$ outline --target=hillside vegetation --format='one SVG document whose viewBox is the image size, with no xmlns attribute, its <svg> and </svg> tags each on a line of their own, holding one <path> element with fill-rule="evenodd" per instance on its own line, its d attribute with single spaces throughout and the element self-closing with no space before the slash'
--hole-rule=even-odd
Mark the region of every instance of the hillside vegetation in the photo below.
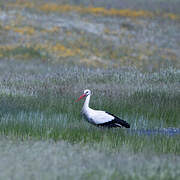
<svg viewBox="0 0 180 180">
<path fill-rule="evenodd" d="M 27 59 L 39 59 L 53 63 L 66 63 L 80 65 L 86 65 L 92 67 L 109 67 L 134 66 L 143 71 L 155 71 L 163 67 L 165 68 L 170 66 L 179 68 L 179 60 L 180 56 L 179 51 L 180 40 L 179 36 L 180 22 L 180 15 L 176 12 L 177 8 L 178 2 L 170 3 L 166 1 L 163 3 L 148 3 L 146 7 L 144 0 L 138 0 L 137 4 L 129 0 L 125 3 L 116 1 L 111 6 L 105 1 L 102 3 L 87 1 L 87 5 L 79 0 L 75 5 L 75 1 L 70 1 L 68 4 L 63 1 L 27 1 L 19 0 L 17 1 L 4 1 L 0 6 L 0 58 Z M 159 11 L 154 7 L 158 6 L 163 4 L 175 11 L 175 13 L 171 12 L 162 7 Z M 144 9 L 134 8 L 138 5 Z M 114 8 L 119 7 L 120 9 Z"/>
</svg>

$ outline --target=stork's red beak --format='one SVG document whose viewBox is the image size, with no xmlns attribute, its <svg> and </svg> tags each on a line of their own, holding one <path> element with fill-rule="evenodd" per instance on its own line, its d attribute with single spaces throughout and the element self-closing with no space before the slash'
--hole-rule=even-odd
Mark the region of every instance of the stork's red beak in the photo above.
<svg viewBox="0 0 180 180">
<path fill-rule="evenodd" d="M 76 101 L 76 102 L 80 100 L 81 99 L 87 95 L 85 94 L 81 95 Z"/>
</svg>

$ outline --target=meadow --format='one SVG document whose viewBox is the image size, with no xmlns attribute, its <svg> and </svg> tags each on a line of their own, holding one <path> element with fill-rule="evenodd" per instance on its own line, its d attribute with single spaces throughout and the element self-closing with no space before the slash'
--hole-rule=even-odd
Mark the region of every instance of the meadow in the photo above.
<svg viewBox="0 0 180 180">
<path fill-rule="evenodd" d="M 0 2 L 0 140 L 0 179 L 112 179 L 178 179 L 180 175 L 180 112 L 180 56 L 179 51 L 180 44 L 179 31 L 180 27 L 179 2 L 175 0 L 171 4 L 166 0 L 162 3 L 153 1 L 147 5 L 141 0 L 137 0 L 137 4 L 130 0 L 119 3 L 115 0 L 110 4 L 105 1 L 100 2 L 90 1 L 77 1 L 71 0 L 67 2 L 63 1 L 8 1 Z M 131 124 L 131 129 L 107 129 L 95 127 L 84 120 L 80 113 L 84 101 L 75 102 L 85 88 L 90 88 L 93 92 L 90 104 L 94 109 L 103 109 L 117 115 Z"/>
</svg>

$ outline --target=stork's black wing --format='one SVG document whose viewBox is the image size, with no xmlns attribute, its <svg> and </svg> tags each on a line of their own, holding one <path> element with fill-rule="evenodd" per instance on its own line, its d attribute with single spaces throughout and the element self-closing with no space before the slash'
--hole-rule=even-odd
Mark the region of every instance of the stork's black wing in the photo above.
<svg viewBox="0 0 180 180">
<path fill-rule="evenodd" d="M 108 114 L 113 116 L 115 118 L 111 120 L 113 121 L 110 121 L 105 123 L 99 124 L 100 126 L 113 127 L 123 127 L 130 128 L 130 124 L 123 120 L 112 114 L 108 112 L 105 112 Z"/>
</svg>

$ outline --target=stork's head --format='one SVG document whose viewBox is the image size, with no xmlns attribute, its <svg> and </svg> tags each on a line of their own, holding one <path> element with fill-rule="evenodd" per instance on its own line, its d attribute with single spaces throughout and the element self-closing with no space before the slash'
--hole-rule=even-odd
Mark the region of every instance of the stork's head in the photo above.
<svg viewBox="0 0 180 180">
<path fill-rule="evenodd" d="M 89 96 L 87 95 L 91 95 L 92 94 L 90 90 L 89 89 L 87 89 L 83 91 L 85 92 L 76 100 L 78 101 L 83 98 Z"/>
<path fill-rule="evenodd" d="M 91 95 L 91 91 L 89 89 L 85 89 L 87 90 L 84 90 L 84 93 L 86 96 Z"/>
</svg>

